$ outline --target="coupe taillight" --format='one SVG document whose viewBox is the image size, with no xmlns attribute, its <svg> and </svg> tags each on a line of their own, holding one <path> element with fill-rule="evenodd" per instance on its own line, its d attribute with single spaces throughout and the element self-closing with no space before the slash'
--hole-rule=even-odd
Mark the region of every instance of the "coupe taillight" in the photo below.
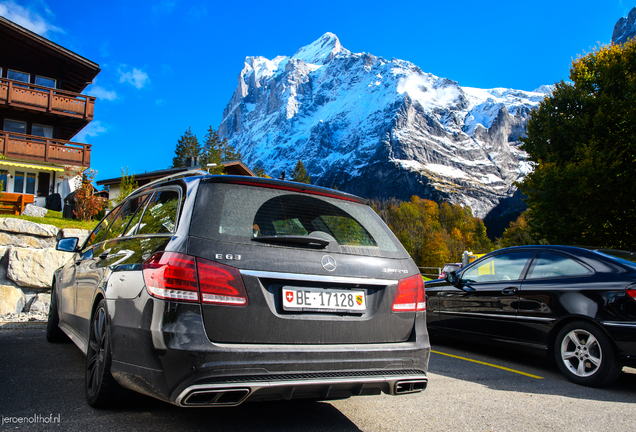
<svg viewBox="0 0 636 432">
<path fill-rule="evenodd" d="M 636 300 L 636 288 L 628 288 L 627 287 L 626 292 L 632 299 Z"/>
<path fill-rule="evenodd" d="M 143 265 L 143 274 L 147 289 L 151 296 L 166 300 L 225 305 L 244 306 L 248 303 L 247 294 L 238 270 L 215 262 L 178 253 L 160 252 L 151 256 Z"/>
<path fill-rule="evenodd" d="M 394 297 L 391 309 L 395 312 L 414 312 L 425 311 L 426 309 L 425 287 L 421 275 L 417 274 L 417 275 L 400 280 Z"/>
</svg>

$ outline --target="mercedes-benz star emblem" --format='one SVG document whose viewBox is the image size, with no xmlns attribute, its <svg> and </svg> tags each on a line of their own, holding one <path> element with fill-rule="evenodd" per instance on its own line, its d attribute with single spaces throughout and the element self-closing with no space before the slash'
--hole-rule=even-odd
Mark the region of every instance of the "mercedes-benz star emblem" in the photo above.
<svg viewBox="0 0 636 432">
<path fill-rule="evenodd" d="M 334 271 L 336 268 L 336 262 L 335 260 L 332 256 L 326 255 L 322 257 L 321 263 L 324 269 L 328 271 Z"/>
</svg>

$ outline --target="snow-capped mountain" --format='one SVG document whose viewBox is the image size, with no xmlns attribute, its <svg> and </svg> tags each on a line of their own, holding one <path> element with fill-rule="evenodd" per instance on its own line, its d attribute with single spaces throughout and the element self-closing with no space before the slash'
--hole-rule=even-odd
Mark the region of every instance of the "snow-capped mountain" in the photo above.
<svg viewBox="0 0 636 432">
<path fill-rule="evenodd" d="M 365 53 L 353 53 L 345 49 L 334 34 L 327 33 L 314 42 L 300 49 L 291 57 L 280 56 L 270 60 L 263 57 L 247 57 L 234 94 L 224 112 L 219 132 L 244 154 L 244 160 L 249 166 L 262 165 L 270 176 L 278 177 L 283 170 L 289 175 L 298 159 L 303 161 L 314 183 L 371 198 L 390 198 L 409 199 L 412 195 L 470 206 L 476 216 L 483 217 L 501 201 L 512 196 L 517 189 L 512 184 L 530 169 L 518 138 L 523 135 L 529 114 L 552 89 L 544 87 L 532 92 L 499 88 L 485 90 L 460 86 L 457 82 L 426 73 L 410 62 L 396 59 L 388 60 Z"/>
<path fill-rule="evenodd" d="M 632 38 L 636 35 L 636 6 L 628 14 L 627 18 L 623 17 L 618 20 L 614 28 L 611 42 L 614 44 L 621 44 Z"/>
</svg>

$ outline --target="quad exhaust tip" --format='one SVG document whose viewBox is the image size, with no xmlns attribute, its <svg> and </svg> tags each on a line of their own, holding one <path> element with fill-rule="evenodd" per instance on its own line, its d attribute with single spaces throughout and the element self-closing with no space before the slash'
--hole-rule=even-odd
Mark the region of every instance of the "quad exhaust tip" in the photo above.
<svg viewBox="0 0 636 432">
<path fill-rule="evenodd" d="M 220 389 L 216 390 L 212 389 L 208 390 L 196 390 L 191 392 L 182 400 L 181 405 L 194 407 L 215 406 L 236 406 L 243 402 L 247 398 L 250 393 L 250 389 L 246 388 L 241 388 L 239 389 Z"/>
<path fill-rule="evenodd" d="M 413 380 L 397 381 L 395 389 L 395 394 L 397 395 L 422 392 L 426 388 L 427 384 L 427 380 L 417 379 L 419 380 Z"/>
</svg>

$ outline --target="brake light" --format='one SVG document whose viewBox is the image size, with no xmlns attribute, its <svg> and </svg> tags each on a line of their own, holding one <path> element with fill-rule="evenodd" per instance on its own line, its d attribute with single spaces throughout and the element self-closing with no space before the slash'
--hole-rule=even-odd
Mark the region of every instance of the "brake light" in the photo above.
<svg viewBox="0 0 636 432">
<path fill-rule="evenodd" d="M 181 301 L 199 303 L 244 306 L 248 303 L 247 294 L 241 278 L 240 272 L 234 268 L 203 259 L 196 259 L 191 256 L 178 253 L 160 252 L 151 256 L 143 265 L 143 274 L 147 290 L 151 296 L 165 300 Z"/>
<path fill-rule="evenodd" d="M 298 187 L 281 184 L 264 183 L 248 181 L 238 180 L 234 180 L 227 183 L 260 187 L 295 192 L 321 196 L 359 203 L 363 202 L 361 200 L 355 197 L 344 196 L 339 194 Z"/>
<path fill-rule="evenodd" d="M 636 300 L 636 288 L 628 288 L 627 287 L 626 292 L 632 299 Z"/>
<path fill-rule="evenodd" d="M 425 287 L 421 275 L 417 274 L 417 275 L 400 280 L 398 284 L 391 308 L 393 312 L 414 312 L 425 311 L 426 309 Z"/>
<path fill-rule="evenodd" d="M 147 289 L 152 296 L 163 299 L 191 302 L 198 302 L 199 298 L 198 293 L 198 287 L 196 275 L 196 263 L 194 258 L 187 255 L 172 253 L 158 253 L 151 256 L 143 265 L 143 274 Z"/>
<path fill-rule="evenodd" d="M 239 271 L 235 268 L 223 265 L 215 262 L 202 259 L 197 259 L 197 264 L 201 297 L 202 303 L 244 306 L 248 304 L 247 294 Z"/>
</svg>

